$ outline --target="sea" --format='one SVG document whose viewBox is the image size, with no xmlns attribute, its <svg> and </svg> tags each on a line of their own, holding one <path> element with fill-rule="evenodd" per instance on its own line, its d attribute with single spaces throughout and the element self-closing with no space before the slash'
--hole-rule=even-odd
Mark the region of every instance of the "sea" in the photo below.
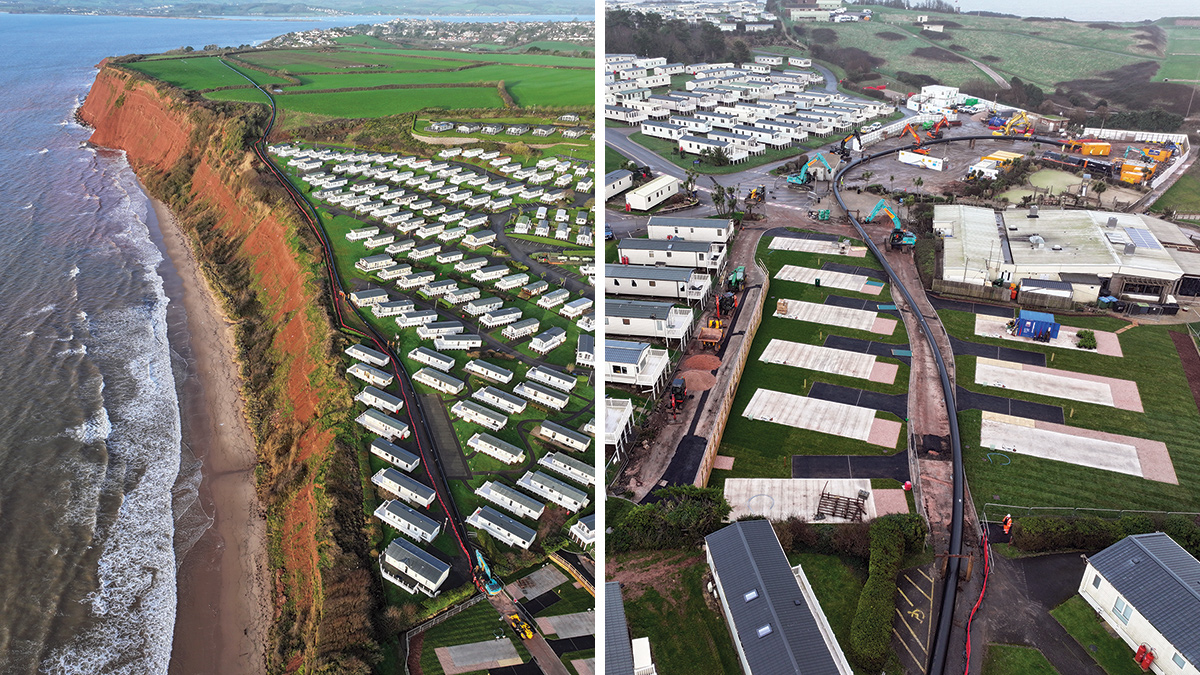
<svg viewBox="0 0 1200 675">
<path fill-rule="evenodd" d="M 950 0 L 962 11 L 991 11 L 1021 16 L 1065 18 L 1077 21 L 1094 22 L 1104 21 L 1127 22 L 1154 21 L 1164 17 L 1200 17 L 1200 9 L 1194 0 L 1159 0 L 1142 4 L 1130 4 L 1122 0 L 1055 0 L 1051 3 L 1044 0 L 1006 0 L 999 2 L 992 0 Z"/>
<path fill-rule="evenodd" d="M 91 147 L 86 142 L 91 132 L 73 118 L 97 73 L 95 66 L 106 56 L 160 52 L 185 46 L 254 44 L 291 31 L 386 21 L 379 16 L 284 20 L 188 19 L 0 14 L 0 208 L 0 674 L 156 674 L 168 671 L 176 607 L 177 571 L 189 548 L 213 521 L 197 503 L 201 469 L 181 431 L 180 396 L 196 375 L 178 292 L 180 280 L 163 251 L 153 210 L 122 152 Z M 515 20 L 571 20 L 567 17 L 503 17 Z M 439 17 L 443 20 L 479 21 L 483 17 Z"/>
</svg>

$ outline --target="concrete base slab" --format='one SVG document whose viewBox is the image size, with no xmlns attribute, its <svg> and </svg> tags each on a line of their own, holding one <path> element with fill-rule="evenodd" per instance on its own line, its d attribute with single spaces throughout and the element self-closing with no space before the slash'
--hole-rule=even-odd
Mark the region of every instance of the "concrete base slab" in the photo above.
<svg viewBox="0 0 1200 675">
<path fill-rule="evenodd" d="M 784 520 L 794 516 L 811 522 L 816 513 L 822 491 L 850 498 L 857 497 L 860 490 L 872 493 L 864 503 L 866 521 L 878 516 L 870 479 L 801 479 L 729 478 L 725 480 L 724 490 L 725 496 L 732 509 L 729 517 L 731 521 L 745 516 L 762 517 L 772 520 Z M 828 517 L 821 522 L 832 523 L 851 522 L 844 519 Z"/>
<path fill-rule="evenodd" d="M 805 397 L 767 389 L 758 389 L 742 414 L 751 419 L 770 422 L 870 442 L 877 442 L 871 440 L 875 420 L 875 411 L 871 409 Z M 884 447 L 895 447 L 894 438 L 892 443 Z"/>
<path fill-rule="evenodd" d="M 523 578 L 507 585 L 506 589 L 511 597 L 515 600 L 520 600 L 526 598 L 535 598 L 542 594 L 547 592 L 567 581 L 567 577 L 554 565 L 548 564 Z"/>
<path fill-rule="evenodd" d="M 876 360 L 875 355 L 851 352 L 815 345 L 800 343 L 777 339 L 772 339 L 759 357 L 764 362 L 863 379 L 870 379 Z"/>
<path fill-rule="evenodd" d="M 1006 329 L 1007 319 L 979 314 L 976 316 L 975 335 L 1001 339 L 1028 344 L 1046 344 L 1053 347 L 1089 352 L 1110 356 L 1122 357 L 1123 353 L 1120 346 L 1119 336 L 1112 332 L 1104 331 L 1094 331 L 1098 347 L 1094 350 L 1086 350 L 1077 346 L 1079 328 L 1061 325 L 1058 337 L 1046 343 L 1040 343 L 1029 338 L 1009 334 Z"/>
<path fill-rule="evenodd" d="M 897 319 L 881 318 L 877 312 L 839 307 L 796 300 L 781 299 L 777 301 L 774 316 L 889 335 L 894 332 Z"/>
<path fill-rule="evenodd" d="M 902 489 L 875 489 L 873 492 L 873 498 L 877 515 L 882 516 L 892 514 L 907 514 L 909 510 L 906 491 Z"/>
<path fill-rule="evenodd" d="M 543 634 L 554 634 L 560 639 L 570 638 L 595 634 L 595 613 L 590 611 L 556 616 L 535 618 L 539 628 Z"/>
<path fill-rule="evenodd" d="M 902 425 L 899 421 L 875 418 L 873 422 L 867 440 L 870 443 L 889 448 L 895 448 L 900 436 Z"/>
<path fill-rule="evenodd" d="M 571 663 L 574 667 L 576 672 L 579 675 L 594 675 L 595 671 L 595 658 L 588 658 L 586 659 L 576 659 L 571 661 Z"/>
<path fill-rule="evenodd" d="M 875 284 L 868 284 L 869 278 L 862 275 L 791 265 L 785 265 L 775 274 L 775 279 L 817 285 L 829 288 L 833 288 L 877 295 L 882 291 L 882 286 Z"/>
<path fill-rule="evenodd" d="M 1144 412 L 1136 382 L 1132 381 L 989 359 L 980 357 L 977 362 L 975 383 L 1049 396 L 1105 405 L 1140 412 Z"/>
<path fill-rule="evenodd" d="M 521 664 L 522 660 L 517 653 L 516 648 L 508 638 L 497 639 L 468 644 L 436 648 L 435 652 L 446 674 L 452 675 Z"/>
<path fill-rule="evenodd" d="M 982 447 L 994 447 L 1001 452 L 1012 452 L 1132 475 L 1159 482 L 1179 484 L 1166 446 L 1163 442 L 1020 418 L 984 411 L 981 438 Z"/>
<path fill-rule="evenodd" d="M 866 257 L 867 248 L 859 246 L 849 246 L 844 250 L 835 242 L 787 237 L 773 237 L 768 245 L 769 249 L 817 253 L 827 255 L 844 255 L 848 257 Z"/>
<path fill-rule="evenodd" d="M 871 372 L 868 378 L 870 381 L 890 384 L 894 383 L 898 372 L 899 364 L 875 362 L 872 367 Z"/>
<path fill-rule="evenodd" d="M 732 470 L 734 465 L 735 457 L 718 455 L 714 459 L 714 463 L 713 468 L 716 470 Z"/>
</svg>

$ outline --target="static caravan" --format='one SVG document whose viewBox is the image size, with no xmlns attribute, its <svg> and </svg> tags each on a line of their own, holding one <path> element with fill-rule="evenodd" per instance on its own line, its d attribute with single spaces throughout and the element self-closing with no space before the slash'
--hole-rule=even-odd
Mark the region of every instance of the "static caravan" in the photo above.
<svg viewBox="0 0 1200 675">
<path fill-rule="evenodd" d="M 344 237 L 349 241 L 360 241 L 365 240 L 380 233 L 380 227 L 365 227 L 363 228 L 355 229 L 348 232 Z"/>
<path fill-rule="evenodd" d="M 538 435 L 561 445 L 571 450 L 584 451 L 589 447 L 591 439 L 585 435 L 552 422 L 545 419 L 539 426 L 536 431 Z"/>
<path fill-rule="evenodd" d="M 510 290 L 524 285 L 528 283 L 530 278 L 528 274 L 522 272 L 502 277 L 495 283 L 495 287 L 500 290 Z"/>
<path fill-rule="evenodd" d="M 526 408 L 528 403 L 524 399 L 491 386 L 487 386 L 472 393 L 473 398 L 510 414 L 521 414 Z"/>
<path fill-rule="evenodd" d="M 385 467 L 372 476 L 372 482 L 386 491 L 408 502 L 417 504 L 423 507 L 428 508 L 435 498 L 435 491 L 431 488 L 404 474 L 391 467 Z"/>
<path fill-rule="evenodd" d="M 496 233 L 489 230 L 467 234 L 463 241 L 463 245 L 469 248 L 473 249 L 492 244 L 496 238 Z"/>
<path fill-rule="evenodd" d="M 540 329 L 540 323 L 538 319 L 534 318 L 527 318 L 512 324 L 504 328 L 502 332 L 502 336 L 510 340 L 515 340 L 530 335 L 536 334 Z"/>
<path fill-rule="evenodd" d="M 395 285 L 398 289 L 407 290 L 419 289 L 433 282 L 436 278 L 435 272 L 430 271 L 422 271 L 407 275 L 396 280 Z"/>
<path fill-rule="evenodd" d="M 366 386 L 359 394 L 355 396 L 355 400 L 363 403 L 369 406 L 393 413 L 397 413 L 403 408 L 403 401 L 397 397 L 372 386 Z"/>
<path fill-rule="evenodd" d="M 490 329 L 513 323 L 521 319 L 523 312 L 519 307 L 508 307 L 499 309 L 488 313 L 480 318 L 480 325 Z"/>
<path fill-rule="evenodd" d="M 500 542 L 512 546 L 516 546 L 527 550 L 532 544 L 536 536 L 536 531 L 510 517 L 487 506 L 478 507 L 467 519 L 467 524 L 488 533 Z"/>
<path fill-rule="evenodd" d="M 565 343 L 566 339 L 566 332 L 563 328 L 555 326 L 533 337 L 529 345 L 532 350 L 543 355 Z"/>
<path fill-rule="evenodd" d="M 472 275 L 472 279 L 478 282 L 486 282 L 498 280 L 509 273 L 509 268 L 503 264 L 484 267 L 476 271 Z"/>
<path fill-rule="evenodd" d="M 405 312 L 396 317 L 396 322 L 398 326 L 402 328 L 423 326 L 425 324 L 433 321 L 438 315 L 435 310 L 414 310 L 416 311 Z"/>
<path fill-rule="evenodd" d="M 372 237 L 364 241 L 365 247 L 370 250 L 389 245 L 395 241 L 395 234 L 387 233 Z"/>
<path fill-rule="evenodd" d="M 407 472 L 411 471 L 418 467 L 421 459 L 416 455 L 393 444 L 385 439 L 377 438 L 371 442 L 371 453 Z"/>
<path fill-rule="evenodd" d="M 465 227 L 459 226 L 447 229 L 437 235 L 438 240 L 444 242 L 449 242 L 461 238 L 466 235 L 467 231 Z"/>
<path fill-rule="evenodd" d="M 399 538 L 391 542 L 379 559 L 380 572 L 382 577 L 409 593 L 415 594 L 419 592 L 431 597 L 438 595 L 441 586 L 449 575 L 450 565 L 442 561 L 405 539 Z"/>
<path fill-rule="evenodd" d="M 413 260 L 419 260 L 432 257 L 441 250 L 440 245 L 433 243 L 428 244 L 413 248 L 409 253 L 408 257 Z M 428 234 L 422 235 L 419 231 L 417 236 L 431 236 Z"/>
<path fill-rule="evenodd" d="M 383 353 L 360 344 L 355 344 L 347 348 L 344 353 L 355 359 L 378 366 L 387 366 L 390 362 L 390 357 Z"/>
<path fill-rule="evenodd" d="M 478 299 L 480 295 L 479 289 L 474 287 L 465 287 L 451 292 L 446 295 L 445 300 L 452 305 L 457 305 Z"/>
<path fill-rule="evenodd" d="M 476 349 L 482 346 L 482 338 L 477 334 L 457 334 L 437 336 L 434 341 L 435 348 L 443 350 L 467 350 Z"/>
<path fill-rule="evenodd" d="M 386 249 L 387 253 L 394 255 L 407 252 L 408 251 L 415 247 L 415 239 L 406 239 L 395 243 L 394 243 Z M 411 264 L 407 267 L 411 270 Z"/>
<path fill-rule="evenodd" d="M 445 371 L 451 370 L 455 363 L 455 359 L 449 356 L 444 355 L 425 347 L 416 347 L 407 354 L 408 358 L 421 364 Z"/>
<path fill-rule="evenodd" d="M 590 464 L 558 452 L 550 452 L 541 458 L 537 463 L 547 469 L 584 485 L 594 485 L 596 481 L 596 473 L 594 467 Z"/>
<path fill-rule="evenodd" d="M 478 316 L 496 310 L 503 306 L 503 300 L 495 297 L 476 299 L 468 303 L 464 308 L 469 315 Z"/>
<path fill-rule="evenodd" d="M 539 471 L 537 472 L 527 472 L 517 481 L 517 486 L 557 504 L 571 512 L 575 512 L 586 506 L 589 501 L 587 493 L 546 473 Z"/>
<path fill-rule="evenodd" d="M 508 423 L 508 417 L 484 406 L 467 400 L 459 400 L 451 409 L 451 414 L 469 423 L 474 423 L 493 430 L 500 430 Z"/>
<path fill-rule="evenodd" d="M 440 531 L 440 523 L 422 514 L 408 506 L 398 500 L 386 500 L 374 512 L 374 516 L 406 536 L 418 541 L 431 542 Z"/>
<path fill-rule="evenodd" d="M 460 393 L 465 386 L 464 382 L 447 374 L 429 367 L 423 368 L 413 375 L 413 380 L 419 382 L 444 393 L 456 394 Z"/>
<path fill-rule="evenodd" d="M 388 387 L 393 381 L 395 377 L 391 374 L 362 363 L 355 363 L 348 368 L 347 373 L 368 383 L 380 387 Z"/>
<path fill-rule="evenodd" d="M 555 410 L 562 410 L 569 402 L 570 398 L 568 394 L 527 381 L 519 384 L 514 388 L 514 393 L 527 399 L 538 406 Z"/>
<path fill-rule="evenodd" d="M 549 289 L 549 283 L 543 280 L 539 280 L 531 283 L 523 287 L 520 292 L 520 296 L 524 298 L 528 298 L 539 295 L 545 292 Z"/>
<path fill-rule="evenodd" d="M 524 449 L 485 433 L 475 433 L 467 442 L 467 446 L 472 449 L 485 454 L 507 464 L 516 464 L 524 461 L 525 457 Z"/>
<path fill-rule="evenodd" d="M 469 373 L 486 379 L 501 383 L 509 383 L 513 378 L 513 372 L 482 360 L 477 359 L 469 361 L 465 366 L 464 370 Z"/>
<path fill-rule="evenodd" d="M 388 292 L 384 289 L 367 289 L 365 290 L 355 291 L 350 294 L 351 301 L 358 307 L 362 308 L 371 306 L 389 300 Z"/>
<path fill-rule="evenodd" d="M 486 257 L 476 257 L 457 263 L 455 266 L 455 270 L 461 273 L 472 272 L 480 269 L 487 265 L 488 261 Z"/>
<path fill-rule="evenodd" d="M 431 322 L 417 328 L 417 334 L 419 338 L 423 340 L 432 339 L 440 336 L 444 336 L 460 334 L 465 330 L 464 325 L 461 321 L 454 320 Z"/>
<path fill-rule="evenodd" d="M 376 271 L 376 276 L 380 279 L 386 281 L 390 281 L 412 273 L 412 266 L 408 264 L 402 264 L 394 263 Z"/>
<path fill-rule="evenodd" d="M 373 408 L 367 408 L 355 421 L 368 430 L 392 441 L 405 438 L 411 434 L 408 424 L 389 416 L 380 411 Z"/>
<path fill-rule="evenodd" d="M 569 319 L 575 319 L 582 315 L 592 307 L 594 303 L 590 298 L 582 297 L 564 304 L 559 311 L 560 315 Z"/>
<path fill-rule="evenodd" d="M 548 385 L 560 390 L 568 392 L 572 390 L 576 385 L 578 381 L 576 377 L 550 367 L 543 365 L 530 368 L 527 373 L 527 377 L 531 380 Z"/>
<path fill-rule="evenodd" d="M 383 269 L 393 265 L 395 261 L 388 254 L 376 254 L 359 259 L 355 264 L 356 269 L 366 272 L 370 272 Z"/>
<path fill-rule="evenodd" d="M 465 254 L 462 251 L 453 249 L 439 251 L 435 256 L 436 263 L 447 264 L 462 260 Z"/>
<path fill-rule="evenodd" d="M 547 309 L 551 309 L 564 303 L 571 294 L 567 289 L 560 288 L 550 292 L 538 299 L 537 306 Z"/>
<path fill-rule="evenodd" d="M 444 295 L 458 288 L 457 282 L 453 279 L 443 279 L 428 284 L 422 291 L 425 295 L 432 298 Z"/>
<path fill-rule="evenodd" d="M 475 494 L 503 509 L 518 516 L 538 520 L 544 511 L 544 504 L 502 483 L 488 481 L 475 490 Z"/>
</svg>

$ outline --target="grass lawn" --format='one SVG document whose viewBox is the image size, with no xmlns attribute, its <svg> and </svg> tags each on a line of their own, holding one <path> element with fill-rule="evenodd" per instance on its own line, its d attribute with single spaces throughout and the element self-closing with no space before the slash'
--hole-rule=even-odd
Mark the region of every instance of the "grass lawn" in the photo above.
<svg viewBox="0 0 1200 675">
<path fill-rule="evenodd" d="M 407 73 L 360 71 L 345 73 L 306 75 L 300 77 L 301 87 L 289 87 L 289 91 L 320 90 L 379 86 L 393 84 L 427 84 L 493 82 L 503 81 L 519 106 L 566 106 L 591 105 L 594 101 L 594 81 L 590 72 L 576 69 L 563 69 L 510 65 L 490 65 L 474 68 L 441 72 L 411 72 Z M 412 59 L 420 63 L 426 59 Z"/>
<path fill-rule="evenodd" d="M 741 673 L 737 655 L 722 615 L 706 603 L 703 581 L 707 567 L 704 556 L 691 551 L 666 550 L 610 555 L 607 568 L 610 579 L 622 579 L 622 569 L 629 569 L 633 572 L 663 570 L 663 576 L 656 575 L 652 583 L 624 583 L 623 593 L 626 617 L 632 637 L 649 637 L 659 675 L 692 675 L 698 673 Z"/>
<path fill-rule="evenodd" d="M 909 367 L 897 360 L 881 357 L 884 362 L 896 363 L 899 367 L 894 383 L 888 384 L 801 369 L 787 365 L 764 363 L 758 359 L 772 339 L 819 345 L 831 334 L 902 345 L 908 338 L 902 323 L 897 323 L 894 333 L 889 336 L 772 316 L 776 300 L 782 298 L 821 303 L 831 294 L 852 297 L 865 297 L 882 302 L 890 300 L 890 287 L 876 296 L 774 279 L 775 275 L 785 264 L 816 268 L 829 261 L 878 269 L 879 264 L 873 257 L 855 258 L 769 249 L 769 237 L 760 242 L 757 257 L 765 262 L 771 281 L 761 323 L 755 337 L 722 439 L 720 453 L 737 458 L 731 471 L 714 470 L 709 486 L 720 486 L 727 477 L 791 477 L 790 456 L 797 454 L 885 454 L 887 449 L 862 441 L 745 418 L 742 413 L 757 390 L 763 388 L 805 396 L 816 381 L 891 394 L 906 393 Z M 898 443 L 902 448 L 907 438 L 902 431 Z M 891 414 L 880 412 L 876 415 L 896 420 Z M 774 438 L 774 443 L 762 444 L 762 438 Z"/>
<path fill-rule="evenodd" d="M 150 60 L 127 64 L 127 67 L 184 89 L 198 90 L 229 86 L 250 85 L 238 72 L 244 72 L 260 84 L 285 83 L 282 79 L 247 69 L 232 70 L 214 56 L 207 57 L 181 58 Z M 261 100 L 261 95 L 255 101 Z"/>
<path fill-rule="evenodd" d="M 473 87 L 401 89 L 285 95 L 276 97 L 276 104 L 285 110 L 348 118 L 366 118 L 381 117 L 428 108 L 462 109 L 467 108 L 503 108 L 503 103 L 494 87 Z M 205 94 L 209 99 L 264 103 L 261 93 L 254 89 L 232 89 Z"/>
<path fill-rule="evenodd" d="M 277 50 L 253 52 L 237 55 L 240 60 L 268 69 L 286 71 L 293 73 L 320 72 L 335 73 L 350 67 L 360 70 L 407 70 L 454 69 L 465 64 L 460 60 L 451 60 L 436 58 L 415 58 L 391 51 L 376 50 L 364 51 L 347 48 L 333 51 L 299 50 Z"/>
<path fill-rule="evenodd" d="M 1051 610 L 1051 614 L 1084 649 L 1089 652 L 1098 664 L 1110 675 L 1137 675 L 1143 671 L 1133 660 L 1133 650 L 1122 640 L 1110 634 L 1089 604 L 1080 595 L 1075 595 L 1055 609 Z"/>
<path fill-rule="evenodd" d="M 620 168 L 630 161 L 630 160 L 613 148 L 606 146 L 605 149 L 603 172 L 597 173 L 607 173 Z"/>
<path fill-rule="evenodd" d="M 552 590 L 561 599 L 535 616 L 558 616 L 588 611 L 596 608 L 596 598 L 585 590 L 579 587 L 575 581 L 568 576 L 568 581 Z"/>
<path fill-rule="evenodd" d="M 1058 671 L 1051 665 L 1040 650 L 1028 647 L 997 644 L 990 644 L 987 648 L 982 671 L 982 675 L 1058 675 Z"/>
<path fill-rule="evenodd" d="M 979 447 L 981 413 L 976 410 L 959 411 L 964 447 L 964 467 L 978 505 L 994 502 L 1024 506 L 1058 506 L 1177 511 L 1200 511 L 1200 443 L 1194 431 L 1200 427 L 1200 418 L 1167 327 L 1140 326 L 1119 335 L 1124 357 L 1120 358 L 1035 344 L 1019 345 L 1023 349 L 1054 355 L 1047 365 L 1052 368 L 1133 380 L 1137 382 L 1145 414 L 1109 407 L 1035 395 L 1009 389 L 1002 393 L 1006 397 L 1063 406 L 1067 425 L 1162 441 L 1167 445 L 1180 484 L 1149 483 L 1142 478 L 1055 461 L 1008 453 L 1011 464 L 989 463 L 986 459 L 987 450 Z M 946 310 L 938 312 L 949 334 L 976 342 L 1016 346 L 1012 342 L 973 336 L 974 314 Z M 956 356 L 957 384 L 972 390 L 996 393 L 993 389 L 974 384 L 975 357 Z M 1116 330 L 1127 323 L 1111 317 L 1058 317 L 1061 323 L 1102 330 Z"/>
<path fill-rule="evenodd" d="M 488 602 L 482 601 L 443 623 L 424 632 L 420 662 L 423 675 L 440 675 L 444 672 L 436 655 L 435 648 L 466 644 L 502 638 L 510 640 L 523 660 L 529 660 L 529 653 L 506 622 Z"/>
<path fill-rule="evenodd" d="M 767 164 L 786 161 L 806 153 L 809 149 L 832 143 L 832 139 L 822 138 L 811 138 L 803 144 L 789 148 L 768 150 L 762 154 L 751 156 L 741 163 L 716 166 L 703 161 L 699 164 L 692 163 L 701 158 L 697 155 L 687 154 L 681 157 L 675 151 L 679 146 L 672 141 L 648 136 L 638 131 L 628 136 L 631 140 L 681 168 L 694 168 L 698 173 L 719 175 L 739 172 Z"/>
<path fill-rule="evenodd" d="M 571 663 L 575 660 L 583 660 L 591 658 L 595 658 L 595 649 L 588 649 L 575 652 L 569 652 L 562 655 L 561 659 L 571 675 L 579 675 L 577 671 Z"/>
<path fill-rule="evenodd" d="M 859 596 L 866 578 L 865 572 L 861 567 L 861 562 L 856 566 L 837 556 L 812 553 L 793 553 L 788 556 L 789 563 L 793 565 L 799 564 L 803 569 L 839 643 L 845 646 L 850 644 L 851 627 L 856 610 Z"/>
<path fill-rule="evenodd" d="M 1180 175 L 1174 184 L 1159 198 L 1155 201 L 1151 208 L 1153 212 L 1175 211 L 1183 213 L 1200 213 L 1200 164 L 1193 164 L 1187 171 Z"/>
</svg>

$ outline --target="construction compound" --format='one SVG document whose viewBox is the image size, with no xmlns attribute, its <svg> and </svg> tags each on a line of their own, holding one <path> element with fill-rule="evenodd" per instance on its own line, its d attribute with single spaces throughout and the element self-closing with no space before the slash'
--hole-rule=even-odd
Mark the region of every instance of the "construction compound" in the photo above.
<svg viewBox="0 0 1200 675">
<path fill-rule="evenodd" d="M 826 373 L 851 377 L 889 384 L 894 383 L 899 365 L 879 362 L 874 354 L 851 352 L 822 346 L 799 343 L 776 339 L 772 339 L 759 357 L 762 362 L 779 364 Z"/>
<path fill-rule="evenodd" d="M 845 308 L 796 300 L 782 299 L 777 301 L 774 316 L 859 330 L 886 335 L 893 334 L 898 319 L 882 317 L 877 312 L 864 310 Z"/>
<path fill-rule="evenodd" d="M 823 287 L 847 290 L 873 295 L 879 295 L 885 287 L 883 283 L 865 276 L 861 275 L 790 265 L 785 265 L 775 274 L 776 279 L 822 286 Z"/>
<path fill-rule="evenodd" d="M 975 380 L 977 384 L 1102 405 L 1140 412 L 1144 411 L 1136 383 L 1128 380 L 1091 375 L 978 357 L 976 367 Z"/>
<path fill-rule="evenodd" d="M 901 429 L 901 422 L 875 418 L 876 411 L 872 409 L 817 399 L 766 389 L 758 389 L 742 414 L 748 418 L 859 440 L 888 448 L 895 448 Z"/>
<path fill-rule="evenodd" d="M 763 478 L 726 478 L 724 485 L 725 499 L 733 507 L 729 517 L 730 521 L 745 517 L 764 517 L 771 520 L 784 520 L 792 517 L 801 518 L 811 522 L 818 510 L 820 498 L 823 492 L 856 499 L 862 491 L 868 495 L 863 503 L 865 520 L 892 513 L 908 513 L 907 499 L 902 490 L 872 490 L 870 479 L 785 479 Z M 827 516 L 823 521 L 834 523 L 849 522 L 849 519 Z"/>
<path fill-rule="evenodd" d="M 1060 329 L 1057 337 L 1042 343 L 1053 347 L 1086 351 L 1103 355 L 1119 357 L 1123 356 L 1118 336 L 1113 332 L 1094 330 L 1097 346 L 1096 350 L 1086 350 L 1078 346 L 1078 332 L 1084 329 L 1063 325 Z M 1034 339 L 1009 334 L 1006 329 L 1007 320 L 1003 318 L 976 314 L 975 334 L 979 336 L 1007 340 L 1029 344 L 1038 344 Z"/>
</svg>

